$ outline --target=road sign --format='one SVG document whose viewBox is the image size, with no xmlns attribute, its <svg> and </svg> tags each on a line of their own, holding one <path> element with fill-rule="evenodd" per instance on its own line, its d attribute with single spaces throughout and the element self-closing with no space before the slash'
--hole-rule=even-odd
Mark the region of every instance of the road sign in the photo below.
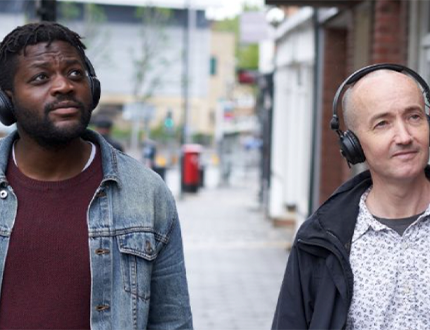
<svg viewBox="0 0 430 330">
<path fill-rule="evenodd" d="M 129 103 L 124 105 L 123 108 L 123 118 L 126 120 L 137 120 L 150 121 L 153 119 L 155 112 L 155 108 L 154 106 L 147 103 L 141 102 L 132 102 L 134 103 Z"/>
</svg>

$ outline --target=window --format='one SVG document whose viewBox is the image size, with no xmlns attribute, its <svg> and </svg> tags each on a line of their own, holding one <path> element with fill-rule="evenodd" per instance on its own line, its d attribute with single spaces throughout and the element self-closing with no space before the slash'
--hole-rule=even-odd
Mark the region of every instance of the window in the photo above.
<svg viewBox="0 0 430 330">
<path fill-rule="evenodd" d="M 210 75 L 213 76 L 217 75 L 217 58 L 215 56 L 211 56 L 210 61 Z"/>
</svg>

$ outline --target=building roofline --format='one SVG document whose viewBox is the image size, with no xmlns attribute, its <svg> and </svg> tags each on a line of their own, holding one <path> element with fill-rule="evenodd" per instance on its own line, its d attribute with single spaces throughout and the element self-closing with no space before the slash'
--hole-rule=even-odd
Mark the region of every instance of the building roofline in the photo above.
<svg viewBox="0 0 430 330">
<path fill-rule="evenodd" d="M 184 9 L 189 7 L 193 9 L 200 10 L 204 10 L 209 8 L 218 7 L 222 7 L 222 1 L 216 0 L 74 0 L 75 2 L 86 3 L 103 4 L 107 5 L 128 6 L 148 6 L 165 8 L 180 9 Z M 57 0 L 63 2 L 69 0 Z"/>
</svg>

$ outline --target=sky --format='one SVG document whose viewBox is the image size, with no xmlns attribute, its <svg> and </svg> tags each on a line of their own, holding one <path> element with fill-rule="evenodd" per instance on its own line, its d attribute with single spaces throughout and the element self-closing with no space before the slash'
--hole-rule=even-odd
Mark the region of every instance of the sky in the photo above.
<svg viewBox="0 0 430 330">
<path fill-rule="evenodd" d="M 222 5 L 216 7 L 208 8 L 207 13 L 208 18 L 213 19 L 218 19 L 231 18 L 235 16 L 241 12 L 244 5 L 246 2 L 248 5 L 257 6 L 263 9 L 264 5 L 264 0 L 218 0 L 219 3 L 222 3 Z"/>
<path fill-rule="evenodd" d="M 264 7 L 264 0 L 74 0 L 80 2 L 87 2 L 111 4 L 136 5 L 140 4 L 164 6 L 174 8 L 184 8 L 188 4 L 193 7 L 197 7 L 199 9 L 206 9 L 208 18 L 211 19 L 218 19 L 231 18 L 240 13 L 245 3 L 254 6 Z M 66 0 L 58 0 L 62 2 Z"/>
</svg>

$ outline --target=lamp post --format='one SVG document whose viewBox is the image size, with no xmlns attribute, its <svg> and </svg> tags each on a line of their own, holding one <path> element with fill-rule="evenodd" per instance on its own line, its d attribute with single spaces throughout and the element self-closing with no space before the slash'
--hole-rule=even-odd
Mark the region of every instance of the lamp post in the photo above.
<svg viewBox="0 0 430 330">
<path fill-rule="evenodd" d="M 36 4 L 36 15 L 39 16 L 41 21 L 56 21 L 56 0 L 38 0 Z"/>
<path fill-rule="evenodd" d="M 190 0 L 186 0 L 186 4 L 184 21 L 183 40 L 183 56 L 182 85 L 183 107 L 183 123 L 181 135 L 181 145 L 188 143 L 188 134 L 189 126 L 188 128 L 189 114 L 189 63 L 190 29 L 190 15 Z"/>
</svg>

